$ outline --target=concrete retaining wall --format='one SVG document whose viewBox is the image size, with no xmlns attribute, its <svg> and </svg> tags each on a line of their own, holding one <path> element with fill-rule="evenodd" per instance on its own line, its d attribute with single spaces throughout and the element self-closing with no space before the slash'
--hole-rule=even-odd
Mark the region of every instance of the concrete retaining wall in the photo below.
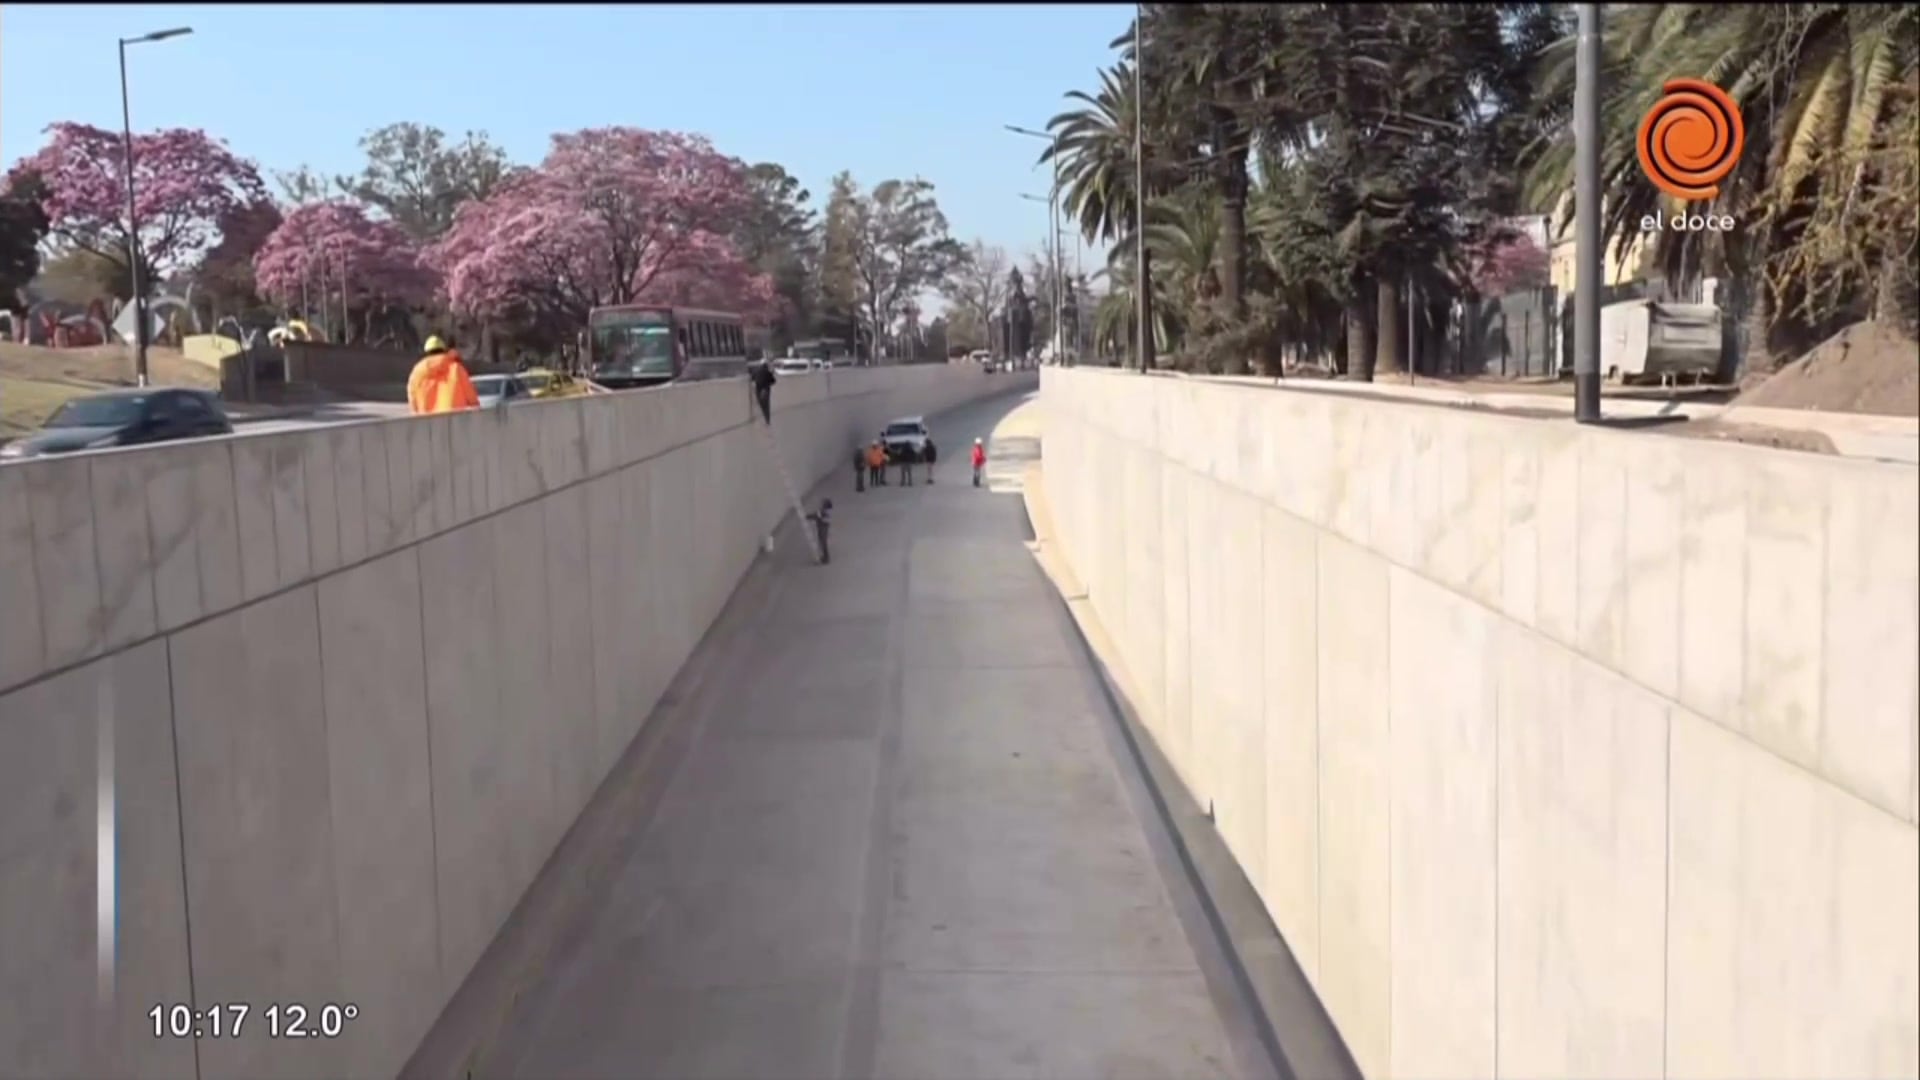
<svg viewBox="0 0 1920 1080">
<path fill-rule="evenodd" d="M 1920 489 L 1915 468 L 1296 390 L 1052 368 L 1043 375 L 1045 483 L 1062 543 L 1127 666 L 1154 734 L 1216 823 L 1370 1077 L 1911 1077 L 1920 1071 L 1920 834 L 1916 834 L 1916 748 L 1920 746 Z"/>
<path fill-rule="evenodd" d="M 725 602 L 786 506 L 740 380 L 1 466 L 0 470 L 0 1076 L 360 1077 L 396 1074 Z M 891 415 L 935 411 L 1033 380 L 941 365 L 783 379 L 776 391 L 774 433 L 787 466 L 802 483 L 837 467 Z M 240 1039 L 155 1039 L 147 1009 L 169 1002 L 253 1006 Z M 267 1038 L 265 1008 L 273 1003 L 358 1005 L 344 1037 L 295 1045 Z M 115 878 L 113 981 L 97 980 L 96 884 L 103 865 Z M 106 790 L 115 834 L 98 860 L 97 800 Z"/>
</svg>

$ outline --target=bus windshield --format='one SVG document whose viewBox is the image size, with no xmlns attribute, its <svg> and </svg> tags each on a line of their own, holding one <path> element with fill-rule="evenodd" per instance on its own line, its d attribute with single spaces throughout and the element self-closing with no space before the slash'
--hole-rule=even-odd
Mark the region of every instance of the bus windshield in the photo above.
<svg viewBox="0 0 1920 1080">
<path fill-rule="evenodd" d="M 674 375 L 672 327 L 663 313 L 631 313 L 611 313 L 596 317 L 591 330 L 593 363 L 596 369 L 624 373 Z"/>
</svg>

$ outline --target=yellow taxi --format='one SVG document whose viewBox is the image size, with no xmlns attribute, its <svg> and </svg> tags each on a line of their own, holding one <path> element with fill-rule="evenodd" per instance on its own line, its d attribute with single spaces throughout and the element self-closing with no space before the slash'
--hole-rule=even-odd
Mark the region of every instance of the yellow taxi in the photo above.
<svg viewBox="0 0 1920 1080">
<path fill-rule="evenodd" d="M 583 395 L 592 392 L 587 383 L 566 373 L 543 368 L 532 368 L 516 373 L 516 377 L 528 396 L 537 399 L 557 398 Z"/>
</svg>

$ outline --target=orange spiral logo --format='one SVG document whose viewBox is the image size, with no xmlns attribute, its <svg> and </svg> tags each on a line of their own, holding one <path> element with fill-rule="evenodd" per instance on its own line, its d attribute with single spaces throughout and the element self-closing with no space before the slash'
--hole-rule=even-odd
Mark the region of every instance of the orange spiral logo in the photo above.
<svg viewBox="0 0 1920 1080">
<path fill-rule="evenodd" d="M 1724 90 L 1708 82 L 1694 79 L 1673 79 L 1663 85 L 1664 96 L 1644 115 L 1638 130 L 1637 151 L 1642 170 L 1653 184 L 1671 196 L 1692 201 L 1711 199 L 1719 194 L 1719 184 L 1735 167 L 1744 148 L 1744 124 L 1737 104 Z"/>
</svg>

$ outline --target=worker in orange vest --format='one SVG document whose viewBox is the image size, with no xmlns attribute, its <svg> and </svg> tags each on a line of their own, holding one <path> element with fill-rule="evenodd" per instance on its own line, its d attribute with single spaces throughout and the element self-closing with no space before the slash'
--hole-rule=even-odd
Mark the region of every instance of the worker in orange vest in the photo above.
<svg viewBox="0 0 1920 1080">
<path fill-rule="evenodd" d="M 973 486 L 980 486 L 983 472 L 987 457 L 983 442 L 980 438 L 976 438 L 971 450 L 972 480 Z"/>
<path fill-rule="evenodd" d="M 479 400 L 467 369 L 456 351 L 436 335 L 429 337 L 425 344 L 423 358 L 414 366 L 408 381 L 408 399 L 411 412 L 416 415 L 442 413 L 478 407 Z"/>
</svg>

